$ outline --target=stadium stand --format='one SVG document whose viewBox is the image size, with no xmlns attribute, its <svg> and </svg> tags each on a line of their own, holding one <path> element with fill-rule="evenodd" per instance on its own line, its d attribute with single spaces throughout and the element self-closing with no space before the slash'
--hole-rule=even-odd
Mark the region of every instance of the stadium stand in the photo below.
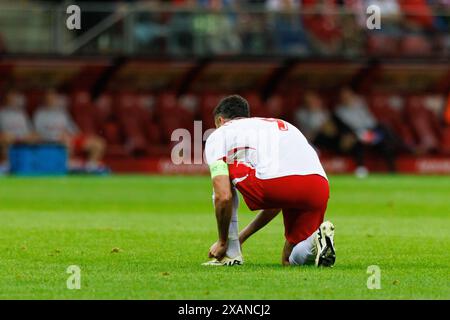
<svg viewBox="0 0 450 320">
<path fill-rule="evenodd" d="M 137 2 L 128 5 L 136 10 L 136 23 L 124 31 L 124 18 L 120 18 L 121 2 L 109 3 L 110 15 L 119 15 L 117 21 L 97 35 L 89 37 L 90 29 L 77 32 L 64 31 L 64 37 L 79 46 L 69 53 L 63 53 L 64 42 L 60 38 L 40 40 L 40 45 L 26 39 L 14 41 L 14 23 L 1 31 L 0 40 L 0 97 L 11 88 L 22 92 L 28 113 L 32 117 L 48 88 L 56 88 L 67 105 L 74 120 L 84 134 L 101 136 L 107 143 L 106 162 L 117 171 L 161 171 L 161 164 L 153 162 L 168 158 L 172 146 L 171 135 L 176 128 L 186 128 L 192 132 L 194 120 L 202 120 L 203 130 L 214 127 L 211 111 L 223 95 L 236 92 L 247 98 L 255 116 L 284 118 L 295 123 L 295 114 L 302 109 L 305 95 L 311 91 L 317 92 L 327 109 L 333 114 L 338 106 L 340 89 L 349 85 L 362 97 L 379 123 L 393 133 L 399 142 L 395 151 L 398 156 L 399 171 L 414 171 L 409 163 L 423 159 L 447 159 L 450 154 L 450 70 L 448 61 L 450 50 L 450 5 L 448 1 L 402 0 L 294 1 L 179 1 Z M 388 17 L 381 30 L 367 31 L 361 9 L 370 4 L 380 5 Z M 323 150 L 322 155 L 336 171 L 352 171 L 355 165 L 351 157 Z M 54 12 L 52 5 L 31 1 L 44 12 Z M 368 167 L 385 170 L 374 155 Z M 86 16 L 96 14 L 95 7 L 86 4 Z M 40 46 L 39 55 L 27 56 L 34 47 Z M 450 164 L 443 163 L 439 170 L 450 170 Z M 34 34 L 47 27 L 38 24 Z M 25 21 L 22 28 L 32 28 Z M 85 44 L 76 41 L 87 38 Z M 116 46 L 117 42 L 130 45 Z"/>
</svg>

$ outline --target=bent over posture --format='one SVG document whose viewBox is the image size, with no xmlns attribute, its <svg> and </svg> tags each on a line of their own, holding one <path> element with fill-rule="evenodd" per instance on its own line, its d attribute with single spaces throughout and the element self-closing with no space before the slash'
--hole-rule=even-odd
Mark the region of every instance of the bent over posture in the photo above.
<svg viewBox="0 0 450 320">
<path fill-rule="evenodd" d="M 333 266 L 335 261 L 334 226 L 329 222 L 323 222 L 329 196 L 329 184 L 325 173 L 315 151 L 297 128 L 283 120 L 268 118 L 251 118 L 248 103 L 244 98 L 236 95 L 224 98 L 214 110 L 214 118 L 217 129 L 207 139 L 205 150 L 206 160 L 210 168 L 214 192 L 213 198 L 218 229 L 219 240 L 210 247 L 209 257 L 213 259 L 203 265 L 239 265 L 243 263 L 241 246 L 249 237 L 262 228 L 282 212 L 284 222 L 286 242 L 282 254 L 282 264 L 287 265 L 299 265 L 314 264 L 318 266 Z M 239 233 L 237 211 L 239 202 L 236 189 L 241 193 L 248 207 L 252 210 L 261 210 L 254 220 Z"/>
</svg>

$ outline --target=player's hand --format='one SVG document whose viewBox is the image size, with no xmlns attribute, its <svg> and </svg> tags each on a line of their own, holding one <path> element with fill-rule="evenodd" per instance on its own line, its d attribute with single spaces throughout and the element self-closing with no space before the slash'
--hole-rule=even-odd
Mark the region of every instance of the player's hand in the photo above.
<svg viewBox="0 0 450 320">
<path fill-rule="evenodd" d="M 218 241 L 212 245 L 209 252 L 209 257 L 211 258 L 215 258 L 219 260 L 220 260 L 225 256 L 227 249 L 227 244 L 219 241 Z"/>
</svg>

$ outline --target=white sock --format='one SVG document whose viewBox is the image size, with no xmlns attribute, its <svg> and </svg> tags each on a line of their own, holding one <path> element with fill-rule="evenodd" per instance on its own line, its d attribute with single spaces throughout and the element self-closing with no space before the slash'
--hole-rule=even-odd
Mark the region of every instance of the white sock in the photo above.
<svg viewBox="0 0 450 320">
<path fill-rule="evenodd" d="M 241 255 L 241 249 L 239 239 L 238 219 L 238 215 L 239 198 L 237 192 L 235 188 L 232 189 L 233 195 L 233 204 L 232 215 L 229 229 L 228 242 L 228 248 L 226 254 L 229 258 L 234 258 Z"/>
<path fill-rule="evenodd" d="M 314 263 L 315 257 L 316 256 L 314 242 L 314 238 L 316 233 L 315 231 L 312 235 L 305 240 L 297 244 L 293 249 L 289 258 L 290 265 L 305 265 Z"/>
</svg>

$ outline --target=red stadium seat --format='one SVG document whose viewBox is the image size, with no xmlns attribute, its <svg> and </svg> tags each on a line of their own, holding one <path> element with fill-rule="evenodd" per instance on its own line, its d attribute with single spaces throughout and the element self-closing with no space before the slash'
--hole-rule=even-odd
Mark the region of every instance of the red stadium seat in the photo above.
<svg viewBox="0 0 450 320">
<path fill-rule="evenodd" d="M 209 92 L 209 93 L 202 94 L 204 95 L 200 98 L 200 110 L 201 118 L 203 125 L 203 129 L 206 130 L 210 128 L 215 128 L 215 126 L 213 116 L 213 111 L 219 102 L 224 96 L 224 94 L 215 93 Z"/>
<path fill-rule="evenodd" d="M 292 119 L 295 112 L 302 104 L 303 92 L 297 86 L 293 86 L 288 88 L 282 88 L 282 90 L 278 90 L 274 95 L 279 96 L 282 100 L 283 115 L 284 119 L 288 120 L 288 121 Z"/>
<path fill-rule="evenodd" d="M 122 137 L 121 132 L 113 116 L 111 103 L 112 99 L 109 94 L 103 94 L 93 103 L 88 95 L 86 98 L 86 92 L 80 91 L 72 94 L 72 112 L 75 120 L 82 131 L 89 134 L 97 134 L 103 137 L 107 144 L 107 156 L 123 156 L 126 154 L 124 149 L 122 146 Z"/>
<path fill-rule="evenodd" d="M 277 118 L 286 118 L 285 116 L 287 111 L 284 107 L 284 102 L 281 96 L 279 95 L 273 95 L 273 96 L 269 98 L 266 102 L 265 110 L 267 115 L 266 116 L 266 117 Z"/>
<path fill-rule="evenodd" d="M 403 97 L 385 94 L 376 94 L 369 98 L 370 108 L 379 121 L 385 125 L 398 135 L 404 144 L 409 148 L 414 149 L 416 145 L 416 142 L 412 130 L 404 120 L 403 112 L 404 106 L 404 101 Z"/>
<path fill-rule="evenodd" d="M 447 100 L 444 107 L 444 121 L 446 125 L 450 126 L 450 94 L 449 92 L 447 99 Z"/>
<path fill-rule="evenodd" d="M 164 92 L 159 95 L 157 101 L 156 114 L 160 128 L 163 141 L 168 143 L 170 140 L 172 132 L 177 128 L 179 128 L 179 117 L 180 117 L 177 99 L 176 94 L 172 92 Z"/>
<path fill-rule="evenodd" d="M 162 127 L 164 127 L 164 119 L 160 117 L 159 121 L 159 125 L 155 123 L 158 113 L 156 100 L 153 95 L 144 93 L 138 94 L 131 92 L 123 92 L 117 95 L 117 102 L 116 111 L 119 123 L 125 137 L 125 149 L 134 154 L 141 155 L 161 153 L 161 146 L 167 143 L 163 135 Z M 167 112 L 172 104 L 169 99 L 162 103 Z M 177 113 L 166 112 L 169 114 L 173 114 L 178 117 L 181 114 Z"/>
<path fill-rule="evenodd" d="M 433 26 L 433 13 L 429 5 L 426 0 L 398 0 L 399 5 L 404 13 L 404 18 L 410 23 L 412 23 L 422 28 L 431 29 Z"/>
<path fill-rule="evenodd" d="M 26 92 L 27 111 L 30 115 L 34 114 L 34 113 L 39 106 L 43 103 L 44 94 L 43 90 L 35 89 L 37 90 L 31 90 Z"/>
<path fill-rule="evenodd" d="M 446 154 L 450 154 L 450 127 L 444 127 L 442 131 L 442 138 L 441 151 Z"/>
<path fill-rule="evenodd" d="M 248 91 L 250 92 L 246 92 L 242 93 L 242 95 L 248 102 L 250 106 L 251 114 L 253 116 L 260 117 L 264 117 L 268 116 L 267 111 L 263 102 L 261 98 L 258 93 L 253 91 Z"/>
<path fill-rule="evenodd" d="M 174 108 L 176 108 L 178 103 L 177 100 L 176 94 L 172 92 L 163 92 L 158 98 L 158 108 L 160 111 L 171 110 Z"/>
<path fill-rule="evenodd" d="M 392 56 L 398 55 L 398 50 L 399 46 L 398 39 L 394 37 L 388 35 L 380 34 L 369 34 L 367 38 L 367 49 L 369 54 L 375 56 L 387 55 Z"/>
<path fill-rule="evenodd" d="M 160 141 L 159 133 L 152 121 L 153 119 L 153 112 L 151 102 L 152 97 L 147 95 L 138 95 L 132 92 L 122 92 L 117 95 L 117 105 L 116 107 L 119 123 L 125 135 L 125 148 L 130 152 L 134 154 L 147 154 L 148 148 L 150 143 L 156 144 Z"/>
<path fill-rule="evenodd" d="M 108 152 L 114 150 L 113 154 L 123 154 L 124 152 L 121 146 L 123 142 L 122 133 L 116 119 L 113 109 L 112 101 L 113 101 L 111 94 L 105 93 L 98 97 L 98 98 L 95 102 L 98 117 L 99 125 L 108 144 Z"/>
<path fill-rule="evenodd" d="M 73 92 L 72 97 L 71 110 L 75 121 L 83 133 L 90 135 L 90 134 L 103 135 L 103 133 L 100 127 L 98 114 L 89 94 L 87 91 L 78 91 L 74 93 Z"/>
<path fill-rule="evenodd" d="M 154 95 L 145 93 L 141 93 L 136 96 L 136 105 L 139 109 L 146 110 L 149 114 L 151 118 L 153 118 L 155 114 L 156 99 L 155 99 Z"/>
<path fill-rule="evenodd" d="M 154 95 L 150 94 L 142 93 L 144 94 L 138 94 L 136 98 L 136 112 L 141 115 L 141 123 L 142 129 L 144 133 L 149 144 L 148 148 L 162 144 L 162 140 L 161 133 L 159 127 L 155 122 L 156 110 L 156 99 Z M 152 151 L 148 153 L 153 153 Z"/>
<path fill-rule="evenodd" d="M 420 150 L 423 152 L 437 151 L 439 146 L 439 138 L 434 126 L 431 112 L 423 106 L 423 97 L 419 96 L 410 96 L 408 100 L 406 107 L 406 117 L 409 121 L 415 134 Z"/>
<path fill-rule="evenodd" d="M 430 55 L 432 51 L 431 45 L 425 37 L 420 35 L 409 35 L 404 37 L 403 38 L 401 44 L 401 51 L 403 55 L 414 56 Z"/>
<path fill-rule="evenodd" d="M 196 116 L 199 111 L 199 99 L 196 95 L 192 94 L 185 94 L 179 97 L 179 106 L 184 109 L 190 113 L 194 116 Z"/>
<path fill-rule="evenodd" d="M 106 122 L 112 118 L 112 98 L 111 94 L 107 93 L 100 95 L 95 102 L 96 107 L 98 111 L 99 116 L 102 122 Z"/>
<path fill-rule="evenodd" d="M 160 125 L 162 137 L 164 144 L 170 144 L 171 140 L 172 133 L 177 129 L 187 129 L 192 133 L 195 114 L 195 110 L 191 110 L 185 106 L 180 105 L 179 101 L 174 93 L 164 93 L 160 95 L 158 101 L 158 105 L 157 112 L 158 122 Z"/>
</svg>

